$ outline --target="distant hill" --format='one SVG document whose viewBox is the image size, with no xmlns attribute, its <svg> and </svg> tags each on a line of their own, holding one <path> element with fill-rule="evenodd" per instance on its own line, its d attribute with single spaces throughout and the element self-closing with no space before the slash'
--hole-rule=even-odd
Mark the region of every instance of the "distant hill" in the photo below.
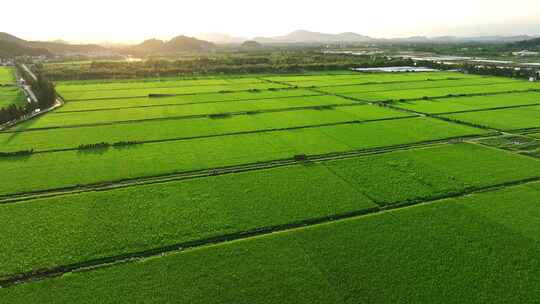
<svg viewBox="0 0 540 304">
<path fill-rule="evenodd" d="M 239 37 L 235 37 L 227 34 L 219 33 L 204 33 L 196 36 L 197 39 L 203 40 L 219 44 L 240 44 L 246 40 L 245 38 Z"/>
<path fill-rule="evenodd" d="M 474 36 L 470 37 L 452 36 L 440 36 L 436 37 L 416 36 L 404 38 L 382 39 L 377 40 L 380 42 L 412 43 L 509 43 L 531 38 L 526 35 L 520 35 L 518 36 Z"/>
<path fill-rule="evenodd" d="M 339 34 L 331 34 L 307 31 L 305 30 L 297 30 L 287 35 L 283 36 L 269 38 L 261 37 L 254 38 L 253 40 L 262 43 L 314 43 L 347 42 L 365 42 L 373 40 L 371 37 L 366 36 L 350 32 L 343 33 Z"/>
<path fill-rule="evenodd" d="M 4 56 L 21 56 L 25 55 L 36 56 L 42 55 L 46 56 L 57 55 L 84 55 L 102 53 L 107 52 L 107 49 L 100 46 L 91 44 L 81 45 L 70 44 L 59 42 L 28 41 L 6 33 L 0 33 L 0 54 L 4 54 Z"/>
<path fill-rule="evenodd" d="M 252 39 L 261 43 L 308 43 L 312 44 L 317 43 L 338 43 L 342 42 L 357 43 L 361 42 L 380 43 L 466 43 L 470 42 L 485 43 L 509 43 L 534 38 L 526 35 L 506 36 L 475 36 L 471 37 L 449 36 L 431 37 L 421 36 L 417 36 L 402 38 L 392 38 L 388 39 L 380 38 L 375 38 L 351 32 L 347 32 L 339 34 L 331 34 L 307 31 L 305 30 L 298 30 L 284 36 L 272 37 L 259 37 Z"/>
<path fill-rule="evenodd" d="M 185 52 L 196 52 L 209 51 L 215 49 L 215 45 L 212 43 L 194 38 L 185 36 L 178 36 L 168 41 L 164 41 L 156 39 L 150 39 L 145 41 L 140 44 L 128 48 L 128 51 L 136 55 L 143 56 L 153 54 L 171 54 Z"/>
<path fill-rule="evenodd" d="M 540 38 L 533 38 L 535 39 L 531 39 L 519 41 L 514 43 L 510 45 L 511 47 L 524 49 L 535 50 L 540 50 Z"/>
<path fill-rule="evenodd" d="M 252 51 L 256 51 L 264 49 L 263 45 L 255 41 L 246 41 L 241 45 L 240 50 L 241 51 L 243 51 L 247 52 Z"/>
<path fill-rule="evenodd" d="M 14 42 L 4 41 L 0 40 L 0 57 L 8 57 L 6 58 L 21 56 L 50 56 L 52 55 L 48 50 L 39 48 L 34 48 L 26 47 Z"/>
</svg>

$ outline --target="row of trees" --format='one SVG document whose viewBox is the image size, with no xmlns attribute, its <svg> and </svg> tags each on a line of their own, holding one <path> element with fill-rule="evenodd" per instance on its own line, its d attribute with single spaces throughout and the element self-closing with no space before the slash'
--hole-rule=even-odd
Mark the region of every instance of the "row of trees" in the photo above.
<svg viewBox="0 0 540 304">
<path fill-rule="evenodd" d="M 154 59 L 138 62 L 110 61 L 98 61 L 90 63 L 55 65 L 46 65 L 44 69 L 47 78 L 55 80 L 122 79 L 152 77 L 190 76 L 210 74 L 234 74 L 257 73 L 297 73 L 305 71 L 319 71 L 342 70 L 357 67 L 401 66 L 413 64 L 409 59 L 396 59 L 379 56 L 358 56 L 346 54 L 323 54 L 313 51 L 280 51 L 276 52 L 245 54 L 222 54 L 185 58 L 176 60 Z"/>
<path fill-rule="evenodd" d="M 30 102 L 23 105 L 18 105 L 12 104 L 7 107 L 0 109 L 0 124 L 2 124 L 20 119 L 32 113 L 37 109 L 43 110 L 52 107 L 54 104 L 57 96 L 53 83 L 43 76 L 43 75 L 39 70 L 35 75 L 37 79 L 28 74 L 24 69 L 19 66 L 17 68 L 19 73 L 30 87 L 36 96 L 38 102 Z"/>
<path fill-rule="evenodd" d="M 528 68 L 522 67 L 518 68 L 511 66 L 505 66 L 493 65 L 485 64 L 483 65 L 468 63 L 453 64 L 453 65 L 439 63 L 431 61 L 424 61 L 420 62 L 417 62 L 417 64 L 422 66 L 429 67 L 442 70 L 460 70 L 466 73 L 482 75 L 486 75 L 506 77 L 515 78 L 527 79 L 532 78 L 538 78 L 538 70 L 534 68 Z"/>
</svg>

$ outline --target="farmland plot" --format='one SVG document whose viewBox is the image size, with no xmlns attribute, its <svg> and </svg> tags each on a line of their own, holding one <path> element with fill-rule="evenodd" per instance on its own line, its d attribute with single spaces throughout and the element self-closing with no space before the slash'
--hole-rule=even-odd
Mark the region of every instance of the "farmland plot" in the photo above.
<svg viewBox="0 0 540 304">
<path fill-rule="evenodd" d="M 18 87 L 14 86 L 10 86 L 4 87 L 0 86 L 0 108 L 3 108 L 8 106 L 12 104 L 19 105 L 23 105 L 26 101 L 24 94 L 20 91 Z"/>
<path fill-rule="evenodd" d="M 475 124 L 503 130 L 508 130 L 532 128 L 540 127 L 540 106 L 532 106 L 528 107 L 493 110 L 465 113 L 460 113 L 445 115 L 443 116 L 453 120 L 462 121 Z"/>
<path fill-rule="evenodd" d="M 234 242 L 205 247 L 134 262 L 77 273 L 0 290 L 0 295 L 10 303 L 29 303 L 37 300 L 41 303 L 106 303 L 129 302 L 163 303 L 172 298 L 180 302 L 215 303 L 233 302 L 238 303 L 349 303 L 371 302 L 378 303 L 433 303 L 433 299 L 447 299 L 449 293 L 461 302 L 474 303 L 530 303 L 539 298 L 540 270 L 537 259 L 540 249 L 540 230 L 535 220 L 540 216 L 537 199 L 540 194 L 540 184 L 536 183 L 481 193 L 454 199 L 320 225 Z"/>
<path fill-rule="evenodd" d="M 177 95 L 188 94 L 215 93 L 230 91 L 266 90 L 271 89 L 275 89 L 288 88 L 289 86 L 280 84 L 270 83 L 263 82 L 265 83 L 241 84 L 232 84 L 204 86 L 194 86 L 158 88 L 147 88 L 127 89 L 105 90 L 83 91 L 70 91 L 62 93 L 62 97 L 68 100 L 81 100 L 98 99 L 115 98 L 138 97 L 146 97 L 152 94 L 179 94 Z"/>
<path fill-rule="evenodd" d="M 504 107 L 510 107 L 540 104 L 540 92 L 526 92 L 524 93 L 502 94 L 482 96 L 465 97 L 424 100 L 419 100 L 404 102 L 397 102 L 392 104 L 398 107 L 419 112 L 432 114 L 456 112 L 467 111 L 475 111 L 485 109 Z"/>
<path fill-rule="evenodd" d="M 328 124 L 348 123 L 355 121 L 375 120 L 396 118 L 411 117 L 409 114 L 371 105 L 357 105 L 348 107 L 338 107 L 332 110 L 314 110 L 314 109 L 274 113 L 263 113 L 255 115 L 235 115 L 230 117 L 218 119 L 205 118 L 179 119 L 135 122 L 128 124 L 114 124 L 69 128 L 44 129 L 40 130 L 32 127 L 39 126 L 41 121 L 33 121 L 36 125 L 31 125 L 23 132 L 0 132 L 0 152 L 8 152 L 34 149 L 34 151 L 75 148 L 82 144 L 88 144 L 106 142 L 111 144 L 122 141 L 129 142 L 159 141 L 221 135 L 235 133 L 265 131 L 279 129 L 306 127 Z M 51 115 L 42 118 L 46 121 L 56 116 Z M 83 138 L 79 134 L 84 134 Z"/>
<path fill-rule="evenodd" d="M 420 99 L 426 97 L 448 97 L 466 94 L 477 94 L 504 93 L 518 91 L 524 91 L 540 89 L 540 85 L 537 83 L 525 82 L 514 82 L 508 83 L 454 87 L 416 89 L 385 91 L 361 93 L 353 93 L 341 94 L 343 95 L 360 100 L 369 101 L 380 101 L 406 99 Z"/>
<path fill-rule="evenodd" d="M 323 87 L 319 90 L 329 93 L 345 95 L 343 94 L 357 93 L 376 94 L 376 92 L 382 92 L 379 94 L 386 94 L 385 92 L 401 90 L 406 90 L 423 89 L 427 90 L 431 89 L 452 88 L 458 88 L 458 90 L 472 86 L 489 86 L 497 84 L 521 84 L 521 81 L 502 78 L 489 77 L 484 77 L 480 78 L 462 79 L 448 80 L 426 81 L 427 80 L 395 83 L 371 84 L 344 86 Z"/>
<path fill-rule="evenodd" d="M 356 102 L 333 96 L 312 96 L 306 97 L 279 99 L 273 99 L 250 101 L 241 101 L 222 103 L 185 105 L 161 107 L 136 108 L 112 110 L 52 113 L 48 115 L 21 125 L 13 130 L 20 130 L 72 126 L 113 123 L 118 122 L 136 121 L 157 119 L 178 118 L 189 116 L 247 112 L 275 110 L 283 110 L 291 108 L 300 108 L 333 105 L 344 105 L 359 104 Z"/>
<path fill-rule="evenodd" d="M 174 105 L 197 104 L 242 101 L 249 101 L 286 98 L 293 97 L 308 97 L 322 95 L 313 91 L 302 89 L 286 89 L 288 90 L 268 91 L 241 92 L 221 93 L 213 93 L 193 95 L 153 98 L 146 97 L 138 98 L 104 99 L 96 100 L 74 101 L 69 101 L 61 108 L 56 112 L 116 109 L 139 107 L 166 106 Z"/>
<path fill-rule="evenodd" d="M 468 75 L 459 73 L 445 72 L 429 72 L 425 73 L 394 73 L 396 74 L 388 73 L 370 74 L 354 73 L 347 75 L 321 75 L 289 76 L 266 76 L 262 78 L 272 81 L 282 82 L 301 87 L 323 85 L 330 85 L 348 83 L 353 84 L 357 83 L 380 82 L 400 82 L 434 80 L 446 80 L 449 78 L 461 79 L 468 78 L 478 78 L 478 76 Z"/>
<path fill-rule="evenodd" d="M 0 66 L 0 85 L 10 84 L 14 84 L 16 82 L 15 75 L 15 74 L 12 67 L 4 67 Z"/>
<path fill-rule="evenodd" d="M 88 91 L 104 91 L 115 90 L 138 89 L 168 88 L 185 87 L 214 86 L 218 86 L 238 84 L 253 84 L 262 83 L 265 81 L 255 78 L 222 78 L 220 79 L 195 79 L 191 80 L 179 79 L 169 79 L 149 81 L 142 81 L 138 80 L 130 81 L 114 81 L 100 82 L 96 83 L 83 81 L 78 83 L 76 82 L 61 82 L 57 88 L 61 93 Z"/>
<path fill-rule="evenodd" d="M 459 144 L 346 159 L 204 178 L 96 192 L 91 192 L 30 201 L 19 204 L 0 206 L 0 221 L 5 232 L 0 237 L 4 249 L 0 255 L 2 263 L 0 277 L 12 274 L 144 250 L 226 234 L 350 212 L 359 212 L 376 207 L 373 201 L 382 206 L 389 204 L 442 197 L 468 190 L 539 176 L 540 162 L 521 156 L 468 144 Z M 502 161 L 509 167 L 500 167 Z"/>
<path fill-rule="evenodd" d="M 30 156 L 8 157 L 0 157 L 0 178 L 6 181 L 0 191 L 0 195 L 43 190 L 141 177 L 167 174 L 225 166 L 230 166 L 289 158 L 299 154 L 315 155 L 428 141 L 486 133 L 482 130 L 426 118 L 410 118 L 397 120 L 371 122 L 302 129 L 197 139 L 136 145 L 123 148 L 96 149 L 35 154 Z M 58 159 L 62 159 L 62 166 L 58 166 Z"/>
</svg>

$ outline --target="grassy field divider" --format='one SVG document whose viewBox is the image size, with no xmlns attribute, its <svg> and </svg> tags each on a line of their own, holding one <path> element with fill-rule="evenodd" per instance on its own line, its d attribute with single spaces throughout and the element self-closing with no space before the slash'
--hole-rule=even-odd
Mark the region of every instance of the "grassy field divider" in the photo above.
<svg viewBox="0 0 540 304">
<path fill-rule="evenodd" d="M 364 149 L 360 149 L 342 152 L 337 152 L 315 155 L 306 155 L 301 159 L 297 160 L 294 155 L 289 158 L 277 159 L 269 161 L 244 164 L 240 165 L 208 168 L 200 170 L 185 171 L 178 173 L 149 176 L 83 185 L 78 185 L 66 187 L 28 192 L 0 196 L 0 204 L 5 204 L 22 203 L 33 199 L 58 196 L 70 193 L 79 193 L 91 191 L 103 191 L 134 186 L 152 184 L 157 184 L 175 181 L 206 177 L 210 176 L 223 175 L 260 170 L 312 162 L 322 162 L 334 160 L 368 156 L 406 150 L 419 149 L 448 144 L 455 144 L 465 141 L 474 140 L 487 137 L 491 137 L 498 133 L 486 133 L 488 134 L 453 137 L 444 139 L 423 141 L 414 143 Z"/>
<path fill-rule="evenodd" d="M 261 227 L 249 230 L 170 245 L 152 249 L 90 260 L 84 262 L 65 265 L 48 269 L 41 269 L 0 278 L 0 288 L 6 288 L 18 284 L 22 284 L 45 279 L 64 275 L 73 272 L 90 271 L 97 268 L 110 267 L 121 264 L 133 262 L 149 258 L 161 256 L 171 253 L 240 240 L 248 239 L 276 233 L 298 229 L 309 226 L 314 226 L 342 220 L 380 213 L 422 204 L 432 204 L 453 198 L 457 198 L 477 193 L 499 190 L 504 188 L 532 183 L 540 181 L 540 176 L 537 177 L 518 180 L 482 187 L 471 187 L 461 191 L 431 197 L 426 199 L 398 202 L 397 204 L 389 206 L 380 206 L 321 217 L 301 220 L 279 225 Z"/>
</svg>

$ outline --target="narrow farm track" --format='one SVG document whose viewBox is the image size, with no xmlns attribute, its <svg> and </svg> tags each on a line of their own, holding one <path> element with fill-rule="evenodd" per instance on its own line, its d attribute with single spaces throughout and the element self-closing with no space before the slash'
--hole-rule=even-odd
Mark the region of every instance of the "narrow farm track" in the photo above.
<svg viewBox="0 0 540 304">
<path fill-rule="evenodd" d="M 17 274 L 9 277 L 0 279 L 0 288 L 8 288 L 13 285 L 22 284 L 59 276 L 74 272 L 89 271 L 96 269 L 107 267 L 113 267 L 116 265 L 138 261 L 143 259 L 162 256 L 168 254 L 197 248 L 207 246 L 248 239 L 281 232 L 289 231 L 309 226 L 314 226 L 338 221 L 353 218 L 381 213 L 403 208 L 412 207 L 422 204 L 434 204 L 452 198 L 458 198 L 477 193 L 498 190 L 509 187 L 528 184 L 540 181 L 540 176 L 537 177 L 513 181 L 484 187 L 470 188 L 463 191 L 436 196 L 425 199 L 399 202 L 395 204 L 386 206 L 381 206 L 344 213 L 321 217 L 302 220 L 281 225 L 261 227 L 254 229 L 236 233 L 228 234 L 156 248 L 148 250 L 113 256 L 77 263 L 52 268 Z"/>
<path fill-rule="evenodd" d="M 473 141 L 481 138 L 492 137 L 494 133 L 479 135 L 463 136 L 452 138 L 448 138 L 440 140 L 433 140 L 414 143 L 374 148 L 338 152 L 316 155 L 307 155 L 305 160 L 298 160 L 293 157 L 284 159 L 277 159 L 264 162 L 250 163 L 234 166 L 214 167 L 201 170 L 187 171 L 178 173 L 149 176 L 91 184 L 81 185 L 23 193 L 12 194 L 4 196 L 0 196 L 0 204 L 8 204 L 19 203 L 38 198 L 53 197 L 73 193 L 79 193 L 93 191 L 101 191 L 150 184 L 166 183 L 167 182 L 212 176 L 267 169 L 286 166 L 302 164 L 312 162 L 321 162 L 334 160 L 368 156 L 406 150 L 419 149 L 448 144 L 453 144 L 465 141 Z"/>
</svg>

